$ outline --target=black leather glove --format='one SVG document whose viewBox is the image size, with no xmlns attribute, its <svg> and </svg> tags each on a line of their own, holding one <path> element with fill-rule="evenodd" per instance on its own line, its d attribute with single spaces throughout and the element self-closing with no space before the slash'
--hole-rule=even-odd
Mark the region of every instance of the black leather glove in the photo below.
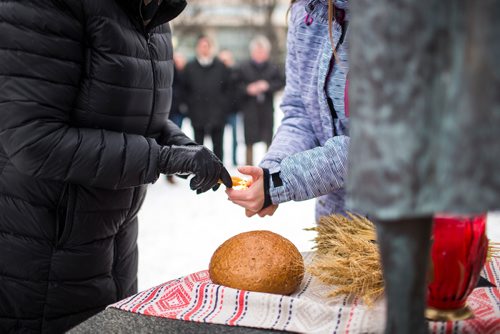
<svg viewBox="0 0 500 334">
<path fill-rule="evenodd" d="M 168 175 L 173 174 L 192 174 L 196 175 L 190 180 L 190 188 L 197 191 L 198 195 L 212 188 L 215 192 L 220 185 L 218 181 L 221 180 L 226 187 L 232 187 L 232 181 L 230 175 L 219 158 L 212 152 L 202 145 L 179 146 L 173 145 L 171 146 L 163 146 L 160 151 L 159 162 L 159 168 L 160 172 Z"/>
</svg>

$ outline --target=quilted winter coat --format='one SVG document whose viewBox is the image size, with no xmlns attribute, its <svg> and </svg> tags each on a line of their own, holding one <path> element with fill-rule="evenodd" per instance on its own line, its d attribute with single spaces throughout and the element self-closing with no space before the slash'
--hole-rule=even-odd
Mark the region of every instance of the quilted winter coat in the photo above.
<svg viewBox="0 0 500 334">
<path fill-rule="evenodd" d="M 137 292 L 137 213 L 144 198 L 147 184 L 158 178 L 157 161 L 161 145 L 184 144 L 191 142 L 173 123 L 167 121 L 171 99 L 172 65 L 171 33 L 167 22 L 179 14 L 186 5 L 182 0 L 164 0 L 149 26 L 144 29 L 140 16 L 140 0 L 46 0 L 14 1 L 0 0 L 0 332 L 45 333 L 60 333 L 101 310 L 107 305 Z"/>
</svg>

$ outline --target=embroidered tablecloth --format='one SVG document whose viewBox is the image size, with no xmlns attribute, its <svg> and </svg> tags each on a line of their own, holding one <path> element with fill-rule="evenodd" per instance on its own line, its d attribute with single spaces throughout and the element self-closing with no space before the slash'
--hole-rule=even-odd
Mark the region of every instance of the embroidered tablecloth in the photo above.
<svg viewBox="0 0 500 334">
<path fill-rule="evenodd" d="M 209 277 L 208 271 L 204 270 L 162 284 L 139 293 L 109 306 L 126 311 L 152 316 L 189 321 L 214 323 L 219 324 L 283 330 L 302 333 L 382 333 L 384 328 L 385 303 L 382 299 L 369 308 L 359 298 L 351 297 L 325 298 L 332 287 L 325 285 L 310 275 L 306 274 L 298 291 L 289 296 L 244 291 L 213 284 Z M 431 333 L 466 333 L 489 334 L 500 333 L 500 259 L 496 258 L 486 265 L 481 275 L 498 287 L 494 288 L 476 288 L 468 299 L 468 304 L 475 314 L 475 318 L 464 321 L 450 322 L 429 322 Z M 305 264 L 310 263 L 313 253 L 303 253 Z"/>
</svg>

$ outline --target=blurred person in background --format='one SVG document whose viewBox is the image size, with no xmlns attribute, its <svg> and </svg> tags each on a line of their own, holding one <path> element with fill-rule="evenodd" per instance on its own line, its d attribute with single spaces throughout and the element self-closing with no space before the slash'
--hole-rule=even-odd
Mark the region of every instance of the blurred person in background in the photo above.
<svg viewBox="0 0 500 334">
<path fill-rule="evenodd" d="M 193 128 L 195 140 L 198 144 L 203 144 L 206 135 L 209 135 L 212 141 L 214 154 L 223 161 L 223 140 L 227 114 L 229 107 L 227 97 L 230 78 L 230 71 L 215 55 L 215 48 L 214 41 L 206 35 L 202 35 L 198 37 L 196 45 L 196 55 L 194 59 L 187 63 L 184 72 L 184 88 L 188 110 L 188 114 Z"/>
<path fill-rule="evenodd" d="M 228 105 L 227 124 L 231 125 L 232 145 L 232 160 L 233 166 L 238 166 L 237 157 L 238 135 L 237 127 L 238 129 L 238 120 L 239 104 L 236 87 L 237 79 L 235 68 L 235 62 L 233 54 L 229 49 L 224 49 L 219 52 L 218 57 L 221 62 L 230 70 L 230 76 L 228 88 L 227 93 L 227 101 Z"/>
<path fill-rule="evenodd" d="M 191 188 L 199 193 L 218 187 L 218 179 L 231 187 L 231 179 L 219 158 L 206 148 L 194 142 L 167 118 L 171 97 L 172 61 L 171 32 L 167 23 L 184 9 L 186 1 L 156 0 L 91 0 L 87 1 L 35 0 L 29 1 L 0 1 L 0 24 L 2 31 L 0 44 L 0 218 L 0 333 L 62 333 L 111 304 L 137 292 L 137 253 L 138 213 L 146 194 L 147 185 L 157 180 L 160 174 L 195 174 L 190 183 Z"/>
<path fill-rule="evenodd" d="M 183 71 L 187 62 L 186 58 L 183 53 L 178 52 L 174 52 L 173 58 L 174 64 L 173 70 L 172 95 L 172 99 L 170 111 L 169 115 L 169 119 L 180 128 L 182 127 L 183 120 L 187 113 L 187 105 L 185 99 L 184 87 L 183 80 Z"/>
<path fill-rule="evenodd" d="M 241 99 L 241 108 L 243 113 L 244 135 L 246 147 L 246 165 L 253 165 L 253 145 L 258 142 L 264 142 L 267 150 L 271 144 L 273 135 L 274 117 L 274 93 L 284 86 L 284 79 L 278 67 L 270 61 L 271 44 L 265 36 L 260 35 L 253 38 L 249 45 L 250 59 L 239 66 L 237 78 Z"/>
</svg>

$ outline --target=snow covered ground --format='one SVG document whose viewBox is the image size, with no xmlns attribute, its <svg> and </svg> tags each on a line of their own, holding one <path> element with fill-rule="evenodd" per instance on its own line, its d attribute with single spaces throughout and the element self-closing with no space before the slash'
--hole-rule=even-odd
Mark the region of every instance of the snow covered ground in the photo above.
<svg viewBox="0 0 500 334">
<path fill-rule="evenodd" d="M 155 184 L 150 186 L 149 191 L 139 217 L 139 291 L 175 278 L 194 272 L 208 268 L 211 255 L 219 245 L 227 239 L 244 231 L 264 229 L 278 233 L 292 241 L 300 251 L 310 250 L 313 245 L 314 232 L 303 230 L 314 225 L 314 200 L 281 204 L 274 216 L 262 218 L 258 217 L 246 218 L 243 209 L 229 202 L 222 186 L 216 193 L 212 191 L 199 195 L 189 189 L 188 181 L 175 177 L 175 184 L 169 184 L 163 176 Z M 488 214 L 488 234 L 490 239 L 500 243 L 500 212 Z M 231 164 L 230 132 L 227 128 L 225 139 L 225 164 L 232 175 L 237 175 L 236 169 Z M 264 153 L 265 147 L 258 144 L 255 148 L 254 158 L 257 162 Z M 238 154 L 240 164 L 244 162 L 244 145 L 241 137 Z M 189 136 L 192 132 L 187 120 L 182 128 Z M 211 143 L 208 141 L 204 144 L 211 148 Z"/>
</svg>

